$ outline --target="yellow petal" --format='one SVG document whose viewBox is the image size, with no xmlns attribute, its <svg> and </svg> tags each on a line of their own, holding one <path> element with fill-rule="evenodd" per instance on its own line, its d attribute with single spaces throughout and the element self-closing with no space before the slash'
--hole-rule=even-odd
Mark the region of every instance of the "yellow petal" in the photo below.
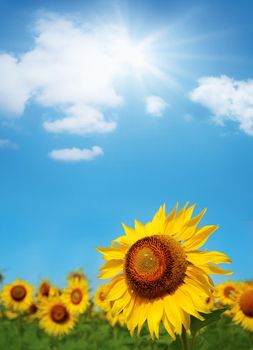
<svg viewBox="0 0 253 350">
<path fill-rule="evenodd" d="M 119 273 L 122 272 L 123 268 L 123 261 L 121 260 L 111 260 L 107 262 L 99 269 L 102 270 L 106 270 L 100 274 L 99 277 L 99 278 L 104 279 L 110 278 Z"/>
<path fill-rule="evenodd" d="M 162 299 L 157 299 L 159 300 L 155 300 L 151 303 L 150 310 L 148 316 L 148 324 L 150 331 L 152 337 L 153 337 L 153 333 L 158 339 L 159 335 L 159 325 L 162 318 L 164 309 L 163 306 L 164 304 Z"/>
<path fill-rule="evenodd" d="M 217 264 L 224 263 L 230 263 L 231 261 L 228 257 L 228 256 L 223 253 L 214 251 L 209 252 L 199 251 L 190 251 L 186 253 L 187 255 L 187 260 L 193 263 L 193 264 L 200 265 L 207 263 L 213 263 Z"/>
<path fill-rule="evenodd" d="M 173 340 L 177 339 L 176 338 L 173 327 L 169 320 L 167 318 L 165 314 L 164 313 L 162 321 L 164 325 L 165 328 Z"/>
<path fill-rule="evenodd" d="M 233 271 L 226 270 L 217 266 L 210 264 L 205 264 L 207 265 L 203 265 L 199 267 L 204 271 L 209 274 L 218 274 L 229 275 L 233 274 Z"/>
<path fill-rule="evenodd" d="M 128 291 L 127 289 L 126 291 L 122 296 L 122 297 L 114 302 L 112 309 L 112 314 L 118 314 L 123 311 L 124 308 L 129 304 L 131 300 L 131 296 Z"/>
<path fill-rule="evenodd" d="M 187 221 L 184 226 L 183 230 L 180 234 L 180 239 L 182 240 L 186 240 L 190 238 L 195 234 L 196 230 L 196 228 L 206 211 L 206 209 L 205 208 L 202 212 L 193 218 Z"/>
<path fill-rule="evenodd" d="M 185 293 L 185 291 L 183 291 L 181 287 L 179 287 L 172 297 L 173 297 L 178 306 L 182 308 L 183 310 L 201 320 L 205 319 L 199 314 L 194 305 L 191 298 L 188 293 Z"/>
<path fill-rule="evenodd" d="M 139 317 L 138 330 L 137 334 L 139 335 L 144 323 L 147 319 L 149 312 L 150 314 L 150 309 L 151 303 L 149 301 L 143 300 L 141 306 L 141 308 Z"/>
<path fill-rule="evenodd" d="M 116 259 L 120 259 L 124 258 L 127 247 L 125 246 L 117 245 L 119 246 L 115 246 L 108 248 L 99 248 L 98 246 L 97 250 L 105 256 L 103 258 L 106 260 Z"/>
<path fill-rule="evenodd" d="M 188 240 L 183 243 L 183 246 L 188 250 L 194 250 L 200 248 L 207 240 L 212 233 L 217 230 L 219 226 L 215 225 L 211 225 L 209 226 L 205 226 L 200 228 L 196 230 L 196 234 Z"/>
<path fill-rule="evenodd" d="M 182 328 L 182 323 L 181 312 L 180 314 L 181 309 L 174 303 L 172 298 L 170 297 L 172 296 L 168 296 L 164 298 L 164 307 L 166 315 L 168 320 L 170 320 L 173 325 L 175 329 L 176 333 L 181 334 Z"/>
<path fill-rule="evenodd" d="M 124 276 L 121 277 L 112 287 L 108 293 L 107 297 L 108 301 L 112 300 L 116 300 L 118 299 L 126 292 L 127 288 L 127 287 Z"/>
</svg>

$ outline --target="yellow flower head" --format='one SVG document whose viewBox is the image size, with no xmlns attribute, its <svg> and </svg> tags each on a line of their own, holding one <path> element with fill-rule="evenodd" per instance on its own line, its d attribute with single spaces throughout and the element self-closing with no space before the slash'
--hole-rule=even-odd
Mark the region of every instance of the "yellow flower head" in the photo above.
<svg viewBox="0 0 253 350">
<path fill-rule="evenodd" d="M 56 296 L 61 294 L 60 290 L 52 285 L 48 280 L 42 280 L 38 288 L 38 298 L 46 298 Z"/>
<path fill-rule="evenodd" d="M 242 285 L 241 286 L 239 293 L 237 294 L 236 299 L 233 305 L 232 304 L 231 312 L 233 316 L 233 321 L 238 324 L 239 324 L 244 328 L 250 331 L 253 331 L 253 285 L 249 285 L 246 283 Z"/>
<path fill-rule="evenodd" d="M 68 334 L 74 327 L 76 322 L 76 318 L 69 310 L 64 303 L 61 295 L 56 297 L 46 298 L 42 299 L 39 305 L 38 317 L 39 319 L 39 326 L 48 334 L 54 336 L 62 336 Z"/>
<path fill-rule="evenodd" d="M 74 279 L 70 280 L 69 283 L 69 287 L 65 289 L 62 295 L 62 299 L 66 306 L 67 306 L 71 313 L 76 314 L 83 314 L 86 310 L 89 304 L 89 293 L 87 284 L 85 280 L 74 278 Z"/>
<path fill-rule="evenodd" d="M 13 311 L 22 312 L 26 312 L 29 308 L 32 303 L 33 293 L 33 287 L 28 283 L 24 281 L 18 280 L 17 280 L 11 284 L 5 285 L 2 290 L 1 295 L 1 299 L 4 306 L 9 309 Z"/>
<path fill-rule="evenodd" d="M 238 291 L 240 286 L 239 283 L 237 283 L 232 281 L 229 281 L 222 283 L 215 287 L 215 297 L 217 298 L 218 302 L 221 306 L 228 306 L 232 305 L 235 297 L 235 295 Z"/>
<path fill-rule="evenodd" d="M 110 310 L 110 301 L 107 300 L 107 296 L 109 291 L 109 289 L 107 285 L 100 285 L 97 289 L 94 296 L 94 301 L 95 305 L 101 309 L 102 311 L 106 311 L 105 312 Z"/>
<path fill-rule="evenodd" d="M 229 263 L 230 259 L 224 253 L 216 252 L 197 251 L 203 245 L 209 237 L 218 227 L 213 225 L 198 228 L 199 223 L 205 212 L 204 209 L 199 215 L 191 217 L 195 206 L 188 207 L 188 202 L 184 208 L 177 212 L 177 205 L 167 217 L 165 211 L 165 206 L 161 207 L 155 215 L 152 221 L 144 225 L 135 220 L 135 229 L 123 225 L 126 234 L 114 240 L 110 248 L 97 248 L 104 255 L 103 259 L 107 261 L 101 269 L 103 271 L 99 278 L 113 278 L 109 284 L 110 289 L 107 299 L 113 303 L 112 312 L 116 315 L 122 312 L 127 326 L 132 334 L 137 327 L 141 331 L 143 324 L 147 321 L 151 336 L 159 337 L 159 326 L 162 321 L 168 333 L 175 339 L 175 334 L 182 334 L 182 326 L 189 332 L 190 326 L 190 315 L 203 319 L 199 312 L 209 312 L 208 308 L 205 303 L 206 298 L 212 296 L 213 284 L 208 274 L 226 274 L 230 273 L 214 265 L 221 263 Z"/>
<path fill-rule="evenodd" d="M 80 269 L 69 273 L 67 277 L 67 281 L 68 285 L 70 284 L 72 280 L 76 280 L 80 282 L 85 282 L 88 288 L 88 280 L 84 273 L 82 269 Z"/>
</svg>

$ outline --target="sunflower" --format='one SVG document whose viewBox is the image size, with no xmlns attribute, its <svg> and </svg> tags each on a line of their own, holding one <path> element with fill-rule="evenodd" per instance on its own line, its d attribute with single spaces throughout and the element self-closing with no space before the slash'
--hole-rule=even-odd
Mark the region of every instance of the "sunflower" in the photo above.
<svg viewBox="0 0 253 350">
<path fill-rule="evenodd" d="M 205 213 L 204 209 L 199 215 L 192 217 L 195 205 L 188 207 L 188 203 L 177 213 L 177 204 L 171 213 L 166 217 L 165 206 L 160 207 L 152 221 L 144 225 L 135 220 L 135 229 L 123 225 L 126 234 L 113 241 L 110 248 L 97 248 L 104 255 L 103 259 L 107 261 L 101 269 L 103 271 L 99 277 L 103 279 L 113 278 L 109 283 L 110 290 L 107 299 L 113 303 L 112 312 L 116 315 L 123 311 L 126 324 L 131 334 L 138 328 L 138 335 L 146 320 L 148 325 L 151 336 L 159 337 L 159 326 L 161 321 L 168 332 L 175 340 L 175 334 L 182 334 L 182 326 L 185 330 L 190 331 L 190 315 L 203 320 L 199 312 L 209 312 L 204 300 L 212 295 L 213 284 L 208 274 L 231 274 L 213 264 L 229 263 L 230 259 L 225 254 L 218 252 L 197 251 L 203 245 L 209 237 L 218 227 L 214 225 L 196 228 Z"/>
<path fill-rule="evenodd" d="M 237 294 L 236 299 L 233 305 L 232 306 L 231 311 L 233 315 L 233 321 L 238 324 L 239 324 L 244 328 L 250 331 L 253 331 L 253 286 L 245 283 L 245 284 L 241 285 L 241 287 L 239 293 Z"/>
<path fill-rule="evenodd" d="M 215 287 L 215 296 L 218 300 L 218 303 L 222 306 L 229 306 L 233 304 L 234 296 L 238 291 L 239 285 L 240 284 L 232 281 L 229 281 L 222 283 Z"/>
<path fill-rule="evenodd" d="M 67 306 L 71 313 L 76 314 L 83 314 L 86 310 L 89 305 L 89 294 L 87 284 L 85 280 L 80 280 L 76 278 L 71 279 L 73 280 L 69 280 L 69 287 L 65 289 L 62 295 L 62 299 L 66 306 Z"/>
<path fill-rule="evenodd" d="M 2 290 L 1 295 L 1 299 L 4 306 L 9 309 L 13 311 L 22 312 L 26 312 L 29 308 L 32 303 L 33 298 L 33 287 L 28 283 L 24 281 L 20 280 L 17 280 L 11 284 L 5 285 Z"/>
<path fill-rule="evenodd" d="M 39 305 L 39 309 L 38 313 L 39 323 L 40 327 L 48 334 L 54 336 L 60 336 L 68 334 L 74 327 L 76 322 L 76 318 L 69 310 L 64 303 L 61 296 L 55 296 L 57 297 L 46 298 L 42 299 Z"/>
<path fill-rule="evenodd" d="M 67 277 L 67 281 L 68 285 L 74 278 L 74 280 L 77 279 L 78 281 L 82 281 L 86 283 L 87 287 L 88 285 L 88 280 L 84 273 L 82 269 L 78 269 L 78 270 L 70 272 Z"/>
<path fill-rule="evenodd" d="M 61 291 L 57 288 L 52 285 L 52 283 L 47 280 L 42 280 L 38 288 L 38 298 L 46 298 L 59 295 L 61 294 Z"/>
<path fill-rule="evenodd" d="M 207 307 L 210 312 L 214 311 L 216 309 L 214 296 L 212 295 L 210 296 L 209 296 L 205 299 L 205 303 Z"/>
<path fill-rule="evenodd" d="M 108 292 L 109 290 L 107 285 L 100 285 L 97 289 L 94 296 L 94 301 L 95 305 L 101 309 L 101 310 L 106 312 L 110 310 L 110 303 L 107 299 Z"/>
</svg>

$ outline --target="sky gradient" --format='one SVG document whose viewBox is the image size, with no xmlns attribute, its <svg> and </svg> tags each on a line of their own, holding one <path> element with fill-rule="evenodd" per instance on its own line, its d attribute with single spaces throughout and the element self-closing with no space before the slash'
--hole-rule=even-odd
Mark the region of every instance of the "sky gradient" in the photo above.
<svg viewBox="0 0 253 350">
<path fill-rule="evenodd" d="M 102 260 L 95 246 L 109 246 L 110 241 L 123 233 L 122 221 L 132 227 L 134 218 L 146 223 L 162 203 L 166 203 L 169 212 L 178 200 L 180 207 L 187 201 L 197 204 L 196 213 L 208 207 L 202 224 L 219 224 L 220 228 L 206 244 L 206 249 L 222 251 L 231 256 L 235 279 L 253 279 L 251 255 L 253 243 L 253 163 L 252 159 L 253 139 L 253 49 L 251 44 L 253 32 L 251 1 L 233 2 L 225 1 L 158 1 L 98 2 L 74 1 L 0 1 L 0 229 L 1 243 L 0 266 L 9 282 L 17 277 L 36 283 L 43 277 L 62 285 L 67 272 L 82 266 L 94 286 L 99 283 L 96 278 Z"/>
</svg>

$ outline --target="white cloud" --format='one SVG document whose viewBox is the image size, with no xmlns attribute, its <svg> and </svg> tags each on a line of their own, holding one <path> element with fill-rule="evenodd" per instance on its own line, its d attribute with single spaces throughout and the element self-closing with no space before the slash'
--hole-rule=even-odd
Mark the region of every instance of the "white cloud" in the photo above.
<svg viewBox="0 0 253 350">
<path fill-rule="evenodd" d="M 253 136 L 253 80 L 235 80 L 227 76 L 221 76 L 219 77 L 202 77 L 198 82 L 199 86 L 190 93 L 190 99 L 194 102 L 199 103 L 210 110 L 213 115 L 213 119 L 217 124 L 222 125 L 229 120 L 239 123 L 239 128 L 248 134 Z"/>
<path fill-rule="evenodd" d="M 113 131 L 116 127 L 116 123 L 113 121 L 105 121 L 102 113 L 96 109 L 92 107 L 85 105 L 75 105 L 66 109 L 66 118 L 60 119 L 53 121 L 48 121 L 43 123 L 44 128 L 49 132 L 54 133 L 68 133 L 73 134 L 84 135 L 94 133 L 100 133 L 109 132 Z"/>
<path fill-rule="evenodd" d="M 88 161 L 93 159 L 96 157 L 104 154 L 103 149 L 97 146 L 93 146 L 91 149 L 87 149 L 71 148 L 62 149 L 54 150 L 49 153 L 49 157 L 50 157 L 55 160 L 67 162 L 71 162 Z"/>
<path fill-rule="evenodd" d="M 155 95 L 146 97 L 145 101 L 146 103 L 146 112 L 156 117 L 161 117 L 168 106 L 168 105 L 165 100 L 158 96 L 153 96 Z"/>
<path fill-rule="evenodd" d="M 111 33 L 124 31 L 124 28 L 111 28 L 85 27 L 63 17 L 51 15 L 47 15 L 36 22 L 34 37 L 34 47 L 17 58 L 9 54 L 0 54 L 0 109 L 4 110 L 6 116 L 13 118 L 21 116 L 25 109 L 27 103 L 31 100 L 44 107 L 56 107 L 63 112 L 63 116 L 57 120 L 44 123 L 45 130 L 52 132 L 66 132 L 80 134 L 110 132 L 115 129 L 116 123 L 112 121 L 107 121 L 101 110 L 106 107 L 114 108 L 122 104 L 122 98 L 116 91 L 116 80 L 123 71 L 121 62 L 115 61 L 109 49 L 112 45 Z"/>
<path fill-rule="evenodd" d="M 18 149 L 18 145 L 7 139 L 0 139 L 0 149 L 11 149 L 16 150 Z"/>
</svg>

